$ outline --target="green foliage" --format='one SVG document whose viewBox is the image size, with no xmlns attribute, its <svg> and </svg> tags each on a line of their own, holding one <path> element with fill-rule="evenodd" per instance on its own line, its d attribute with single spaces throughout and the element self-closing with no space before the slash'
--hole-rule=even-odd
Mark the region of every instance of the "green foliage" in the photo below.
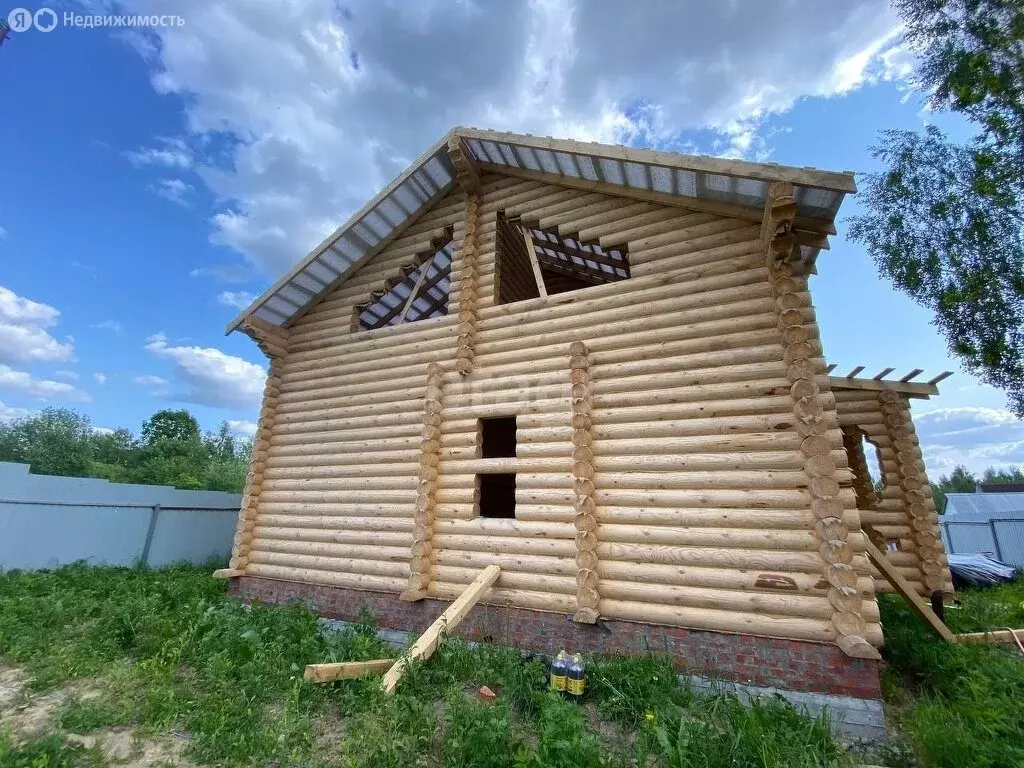
<svg viewBox="0 0 1024 768">
<path fill-rule="evenodd" d="M 615 660 L 590 660 L 591 687 L 583 707 L 548 691 L 546 670 L 539 660 L 524 661 L 518 651 L 447 638 L 429 662 L 413 665 L 392 697 L 383 694 L 375 677 L 316 687 L 300 679 L 306 663 L 389 657 L 395 651 L 375 638 L 373 617 L 343 632 L 322 633 L 315 617 L 304 608 L 244 607 L 225 597 L 223 583 L 209 579 L 209 569 L 181 567 L 157 571 L 77 565 L 50 572 L 0 574 L 0 655 L 22 667 L 36 690 L 52 689 L 85 677 L 98 696 L 69 698 L 55 719 L 55 726 L 78 733 L 131 724 L 150 737 L 180 728 L 189 734 L 187 756 L 197 762 L 221 766 L 281 764 L 378 768 L 417 766 L 524 768 L 615 768 L 628 765 L 725 765 L 723 754 L 739 766 L 842 765 L 837 747 L 820 724 L 804 720 L 780 700 L 749 712 L 732 699 L 680 690 L 666 658 L 646 656 Z M 0 760 L 3 765 L 90 765 L 74 750 L 74 762 L 60 762 L 63 743 L 57 736 L 32 746 L 35 755 L 49 749 L 57 757 L 36 763 Z M 691 763 L 679 763 L 681 713 L 692 732 L 683 751 Z M 481 684 L 498 692 L 497 702 L 484 706 L 474 695 Z"/>
<path fill-rule="evenodd" d="M 200 437 L 200 431 L 198 421 L 186 410 L 177 410 L 165 409 L 156 412 L 148 419 L 143 422 L 142 429 L 142 439 L 146 444 L 151 445 L 162 440 L 181 442 L 199 441 Z"/>
<path fill-rule="evenodd" d="M 984 472 L 980 481 L 965 467 L 961 465 L 957 465 L 949 476 L 941 476 L 938 482 L 931 485 L 936 507 L 940 514 L 944 513 L 946 502 L 946 493 L 972 493 L 976 491 L 979 482 L 994 485 L 1014 483 L 1024 483 L 1024 468 L 1012 467 L 1005 469 L 988 468 Z"/>
<path fill-rule="evenodd" d="M 886 633 L 884 686 L 890 703 L 922 763 L 937 768 L 971 765 L 983 768 L 1024 765 L 1024 666 L 1017 651 L 1007 646 L 947 644 L 930 633 L 904 602 L 889 594 L 882 597 L 882 619 Z M 962 609 L 947 612 L 947 620 L 954 632 L 968 632 L 1007 626 L 1020 627 L 1024 622 L 1024 580 L 1013 584 L 980 590 L 965 590 L 960 593 Z"/>
<path fill-rule="evenodd" d="M 896 5 L 905 23 L 907 41 L 920 57 L 917 84 L 929 96 L 933 108 L 957 111 L 978 127 L 978 135 L 967 145 L 954 144 L 932 125 L 921 134 L 905 131 L 885 131 L 872 151 L 884 169 L 865 178 L 866 214 L 854 218 L 850 236 L 865 244 L 885 277 L 931 311 L 952 352 L 961 358 L 968 370 L 1007 392 L 1012 410 L 1024 416 L 1024 80 L 1024 7 L 1014 0 L 897 0 Z"/>
<path fill-rule="evenodd" d="M 7 768 L 89 768 L 93 766 L 99 768 L 105 764 L 100 754 L 95 750 L 87 750 L 82 746 L 68 744 L 57 735 L 47 735 L 19 745 L 6 733 L 0 731 L 0 766 Z"/>
<path fill-rule="evenodd" d="M 143 423 L 143 440 L 136 440 L 130 431 L 122 428 L 108 434 L 96 433 L 85 415 L 67 409 L 45 409 L 40 414 L 7 424 L 0 423 L 0 461 L 13 461 L 31 464 L 33 473 L 104 478 L 112 481 L 170 485 L 180 488 L 239 492 L 244 488 L 252 442 L 234 437 L 225 422 L 215 431 L 201 437 L 196 419 L 186 411 L 160 410 Z"/>
</svg>

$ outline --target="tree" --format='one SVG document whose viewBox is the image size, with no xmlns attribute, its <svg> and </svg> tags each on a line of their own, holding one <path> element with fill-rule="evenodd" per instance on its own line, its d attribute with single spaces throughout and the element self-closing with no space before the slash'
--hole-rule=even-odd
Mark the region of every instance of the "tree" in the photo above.
<svg viewBox="0 0 1024 768">
<path fill-rule="evenodd" d="M 931 108 L 956 111 L 977 127 L 977 136 L 964 146 L 953 142 L 932 126 L 922 135 L 907 131 L 885 131 L 872 151 L 884 170 L 865 176 L 866 213 L 853 219 L 851 238 L 865 244 L 882 273 L 917 302 L 931 309 L 952 353 L 983 380 L 1007 392 L 1011 409 L 1024 417 L 1024 6 L 1017 0 L 896 0 L 895 4 L 906 24 L 906 40 L 920 57 L 915 84 L 929 95 Z"/>
<path fill-rule="evenodd" d="M 143 422 L 142 431 L 142 440 L 149 446 L 162 439 L 166 439 L 174 441 L 200 441 L 200 430 L 198 422 L 190 412 L 184 409 L 178 410 L 165 409 L 156 412 L 148 419 Z"/>
<path fill-rule="evenodd" d="M 0 460 L 21 462 L 30 464 L 32 473 L 40 474 L 83 476 L 88 472 L 92 460 L 93 448 L 92 444 L 93 432 L 89 419 L 84 415 L 70 409 L 47 408 L 35 416 L 20 420 L 3 427 L 3 437 L 0 441 Z"/>
</svg>

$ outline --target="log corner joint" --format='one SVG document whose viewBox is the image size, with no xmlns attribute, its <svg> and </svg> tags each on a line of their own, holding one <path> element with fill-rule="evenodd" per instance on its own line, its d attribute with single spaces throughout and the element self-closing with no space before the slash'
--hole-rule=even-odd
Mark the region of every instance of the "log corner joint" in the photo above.
<svg viewBox="0 0 1024 768">
<path fill-rule="evenodd" d="M 283 357 L 286 353 L 290 332 L 286 329 L 275 326 L 259 318 L 250 316 L 243 322 L 241 329 L 244 333 L 254 340 L 262 352 L 270 359 Z"/>
<path fill-rule="evenodd" d="M 474 160 L 471 151 L 462 138 L 458 136 L 452 136 L 448 143 L 448 155 L 455 169 L 457 182 L 467 195 L 480 193 L 480 177 L 479 170 Z"/>
<path fill-rule="evenodd" d="M 798 248 L 797 235 L 795 228 L 795 221 L 797 208 L 794 185 L 789 182 L 772 182 L 769 187 L 761 228 L 761 240 L 766 248 L 766 266 L 772 268 L 790 260 L 794 250 Z"/>
</svg>

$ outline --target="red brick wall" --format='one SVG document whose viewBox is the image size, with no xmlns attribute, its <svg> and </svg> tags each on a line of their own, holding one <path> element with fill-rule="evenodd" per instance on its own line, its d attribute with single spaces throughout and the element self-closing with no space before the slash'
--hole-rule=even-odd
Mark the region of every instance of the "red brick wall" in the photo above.
<svg viewBox="0 0 1024 768">
<path fill-rule="evenodd" d="M 568 615 L 531 610 L 478 604 L 456 628 L 454 634 L 473 640 L 552 654 L 563 648 L 576 652 L 623 655 L 647 652 L 670 653 L 676 660 L 679 671 L 758 685 L 876 699 L 881 698 L 877 662 L 847 657 L 838 647 L 828 644 L 607 620 L 591 625 L 575 623 Z M 280 605 L 300 600 L 321 616 L 352 621 L 358 619 L 361 605 L 374 613 L 381 627 L 420 632 L 430 625 L 449 603 L 429 599 L 413 603 L 402 602 L 397 595 L 244 576 L 232 580 L 230 592 L 247 600 Z"/>
</svg>

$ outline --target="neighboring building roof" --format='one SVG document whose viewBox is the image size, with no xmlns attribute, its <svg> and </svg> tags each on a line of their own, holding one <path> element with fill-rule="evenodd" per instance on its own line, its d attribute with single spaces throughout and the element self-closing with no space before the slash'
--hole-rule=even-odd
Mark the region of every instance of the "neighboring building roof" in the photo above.
<svg viewBox="0 0 1024 768">
<path fill-rule="evenodd" d="M 944 518 L 955 517 L 962 520 L 966 518 L 986 520 L 991 517 L 1024 517 L 1024 493 L 996 493 L 987 492 L 983 493 L 946 493 L 947 501 Z"/>
<path fill-rule="evenodd" d="M 1024 493 L 1024 483 L 979 483 L 977 486 L 977 491 L 983 493 Z"/>
<path fill-rule="evenodd" d="M 820 249 L 828 247 L 827 236 L 835 233 L 834 220 L 845 194 L 857 192 L 853 174 L 681 154 L 457 127 L 444 136 L 407 169 L 232 321 L 226 330 L 230 333 L 251 316 L 279 327 L 286 327 L 316 301 L 382 249 L 456 184 L 456 170 L 447 150 L 450 139 L 461 139 L 479 170 L 520 176 L 761 221 L 771 182 L 784 181 L 794 185 L 801 260 L 812 266 Z"/>
</svg>

